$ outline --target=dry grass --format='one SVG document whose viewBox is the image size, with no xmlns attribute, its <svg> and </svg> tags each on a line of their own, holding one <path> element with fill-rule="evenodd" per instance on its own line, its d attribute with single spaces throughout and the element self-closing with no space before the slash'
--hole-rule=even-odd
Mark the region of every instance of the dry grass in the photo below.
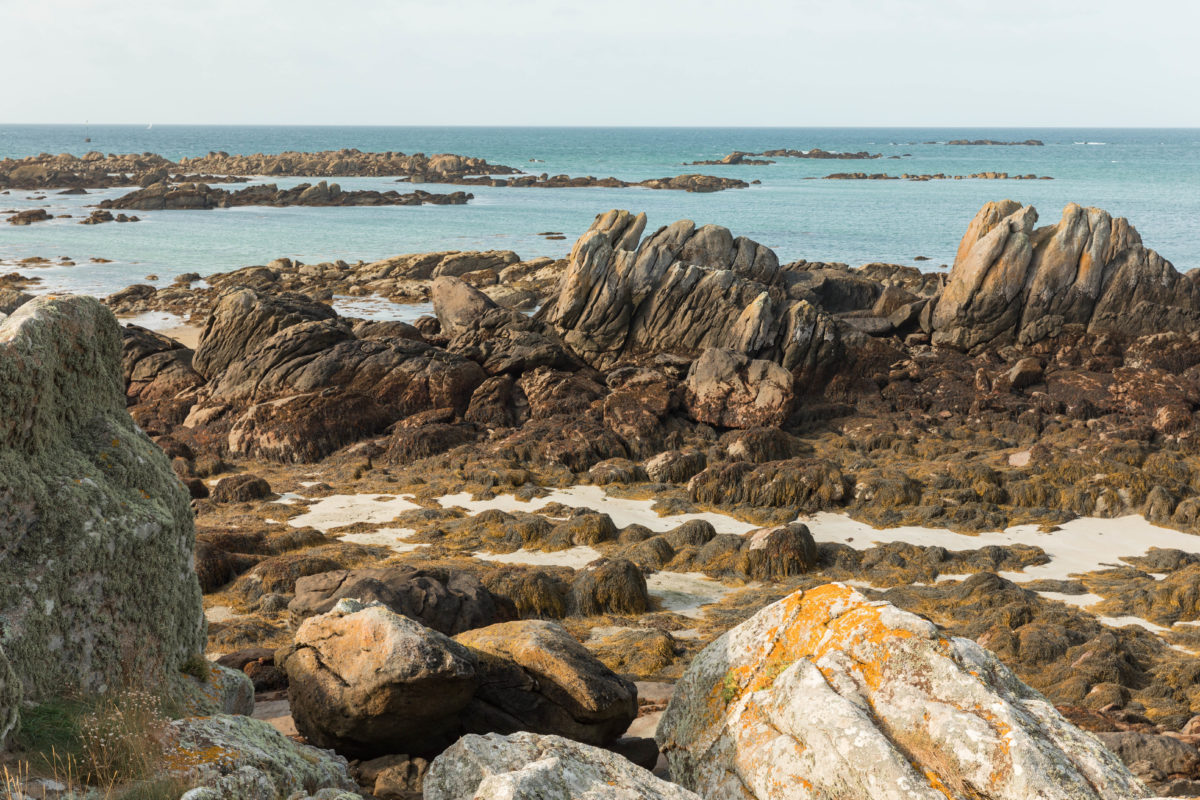
<svg viewBox="0 0 1200 800">
<path fill-rule="evenodd" d="M 86 699 L 56 699 L 24 711 L 20 729 L 13 738 L 14 753 L 0 770 L 0 800 L 23 797 L 22 787 L 39 778 L 63 785 L 69 792 L 110 800 L 175 800 L 191 786 L 183 778 L 169 774 L 164 767 L 169 721 L 160 698 L 144 691 L 126 690 Z"/>
</svg>

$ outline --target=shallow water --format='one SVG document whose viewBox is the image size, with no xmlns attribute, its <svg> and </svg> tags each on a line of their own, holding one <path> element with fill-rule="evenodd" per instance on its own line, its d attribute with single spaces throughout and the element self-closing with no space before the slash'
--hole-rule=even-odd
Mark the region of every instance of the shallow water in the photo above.
<svg viewBox="0 0 1200 800">
<path fill-rule="evenodd" d="M 1200 131 L 1192 129 L 639 128 L 390 128 L 161 126 L 92 126 L 88 145 L 79 126 L 0 126 L 0 157 L 64 151 L 155 152 L 173 158 L 216 150 L 241 153 L 357 147 L 364 150 L 467 154 L 538 173 L 609 176 L 632 180 L 694 172 L 763 181 L 760 186 L 705 195 L 643 189 L 523 189 L 480 187 L 468 206 L 345 208 L 239 208 L 204 211 L 138 212 L 142 223 L 77 226 L 92 204 L 126 190 L 112 189 L 34 201 L 28 191 L 0 196 L 0 210 L 50 204 L 52 213 L 75 217 L 22 227 L 0 225 L 0 262 L 32 256 L 114 259 L 112 264 L 29 270 L 45 277 L 47 288 L 105 294 L 156 273 L 164 284 L 183 271 L 210 274 L 286 256 L 306 261 L 375 259 L 401 253 L 453 249 L 515 249 L 522 257 L 563 256 L 596 214 L 615 207 L 648 212 L 651 228 L 682 218 L 720 224 L 776 249 L 783 260 L 805 259 L 862 263 L 879 260 L 933 268 L 950 262 L 963 229 L 984 202 L 1009 197 L 1037 205 L 1044 223 L 1055 222 L 1068 201 L 1098 206 L 1131 219 L 1147 243 L 1182 270 L 1200 265 Z M 876 152 L 911 157 L 862 161 L 781 159 L 769 166 L 682 166 L 685 161 L 719 158 L 734 150 L 758 151 L 778 147 Z M 1053 176 L 1053 181 L 812 181 L 831 172 L 962 173 L 992 171 Z M 954 138 L 1043 139 L 1045 147 L 978 147 L 932 144 Z M 394 179 L 338 178 L 343 188 L 455 190 L 461 187 L 397 184 Z M 562 230 L 565 241 L 548 241 L 537 233 Z M 315 179 L 271 179 L 283 187 Z"/>
</svg>

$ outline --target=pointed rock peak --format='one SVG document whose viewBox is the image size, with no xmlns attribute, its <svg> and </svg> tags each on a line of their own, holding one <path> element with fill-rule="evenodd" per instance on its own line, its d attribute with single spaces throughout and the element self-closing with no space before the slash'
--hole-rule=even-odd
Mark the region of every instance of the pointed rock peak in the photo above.
<svg viewBox="0 0 1200 800">
<path fill-rule="evenodd" d="M 968 227 L 966 232 L 962 238 L 956 255 L 954 265 L 956 266 L 963 261 L 974 245 L 985 236 L 1002 221 L 1022 208 L 1021 204 L 1011 199 L 1000 201 L 987 202 L 977 214 Z M 1036 219 L 1036 210 L 1033 217 Z"/>
</svg>

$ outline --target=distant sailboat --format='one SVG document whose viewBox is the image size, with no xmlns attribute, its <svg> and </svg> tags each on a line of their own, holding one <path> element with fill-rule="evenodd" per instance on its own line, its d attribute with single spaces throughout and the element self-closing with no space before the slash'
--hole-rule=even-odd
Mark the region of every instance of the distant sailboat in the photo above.
<svg viewBox="0 0 1200 800">
<path fill-rule="evenodd" d="M 147 130 L 148 130 L 152 129 L 153 125 L 153 123 L 149 124 L 148 123 Z"/>
<path fill-rule="evenodd" d="M 85 121 L 85 138 L 84 140 L 86 144 L 91 142 L 89 126 L 88 121 Z"/>
</svg>

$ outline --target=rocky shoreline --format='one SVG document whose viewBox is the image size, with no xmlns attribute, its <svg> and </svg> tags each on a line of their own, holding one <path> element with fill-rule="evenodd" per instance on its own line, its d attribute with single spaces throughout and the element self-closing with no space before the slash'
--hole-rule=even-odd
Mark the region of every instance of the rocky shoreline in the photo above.
<svg viewBox="0 0 1200 800">
<path fill-rule="evenodd" d="M 28 621 L 0 635 L 0 731 L 21 742 L 21 720 L 67 683 L 93 685 L 141 670 L 210 675 L 209 717 L 186 715 L 169 724 L 182 750 L 204 754 L 174 770 L 195 800 L 282 796 L 410 798 L 776 798 L 783 784 L 863 800 L 902 785 L 919 797 L 1124 798 L 1200 791 L 1196 573 L 1200 566 L 1200 461 L 1195 444 L 1200 356 L 1200 275 L 1182 274 L 1144 243 L 1127 220 L 1071 204 L 1048 226 L 1033 208 L 1009 200 L 985 205 L 966 230 L 949 273 L 892 265 L 782 264 L 771 249 L 719 226 L 681 220 L 652 231 L 644 213 L 601 213 L 564 260 L 523 260 L 513 251 L 415 253 L 374 262 L 303 264 L 287 259 L 163 287 L 134 285 L 104 301 L 118 315 L 168 311 L 199 328 L 195 348 L 136 325 L 119 326 L 100 304 L 83 298 L 31 298 L 13 276 L 0 291 L 0 387 L 10 408 L 37 409 L 29 422 L 0 428 L 0 514 L 23 543 L 0 573 L 26 575 L 59 532 L 69 577 L 0 593 L 0 609 Z M 328 304 L 345 295 L 432 306 L 413 323 L 347 318 Z M 51 614 L 114 566 L 144 551 L 138 573 L 70 618 Z M 123 659 L 120 640 L 53 662 L 53 641 L 90 642 L 100 625 L 151 644 L 143 660 Z M 73 464 L 75 503 L 53 500 L 59 462 Z M 105 554 L 87 533 L 105 524 L 119 550 Z M 137 592 L 173 610 L 149 615 Z M 236 751 L 232 766 L 210 755 Z"/>
<path fill-rule="evenodd" d="M 316 184 L 301 184 L 281 191 L 275 184 L 256 185 L 233 191 L 212 188 L 202 183 L 167 184 L 162 181 L 118 198 L 101 201 L 99 208 L 104 209 L 167 210 L 184 210 L 226 208 L 241 206 L 313 206 L 318 207 L 406 205 L 464 205 L 474 197 L 470 193 L 434 194 L 419 190 L 406 194 L 368 190 L 343 191 L 339 184 L 322 181 Z"/>
<path fill-rule="evenodd" d="M 849 153 L 829 151 L 818 148 L 803 150 L 781 148 L 757 152 L 735 151 L 719 160 L 705 160 L 689 162 L 685 166 L 706 165 L 767 165 L 775 163 L 771 158 L 785 158 L 839 160 L 866 160 L 884 158 L 882 154 L 873 154 L 863 151 Z"/>
<path fill-rule="evenodd" d="M 919 181 L 942 180 L 1054 180 L 1049 176 L 1040 176 L 1033 174 L 1010 174 L 1006 172 L 994 172 L 990 171 L 965 175 L 952 175 L 943 173 L 929 174 L 910 174 L 892 175 L 884 173 L 836 173 L 825 176 L 826 180 L 902 180 Z"/>
</svg>

